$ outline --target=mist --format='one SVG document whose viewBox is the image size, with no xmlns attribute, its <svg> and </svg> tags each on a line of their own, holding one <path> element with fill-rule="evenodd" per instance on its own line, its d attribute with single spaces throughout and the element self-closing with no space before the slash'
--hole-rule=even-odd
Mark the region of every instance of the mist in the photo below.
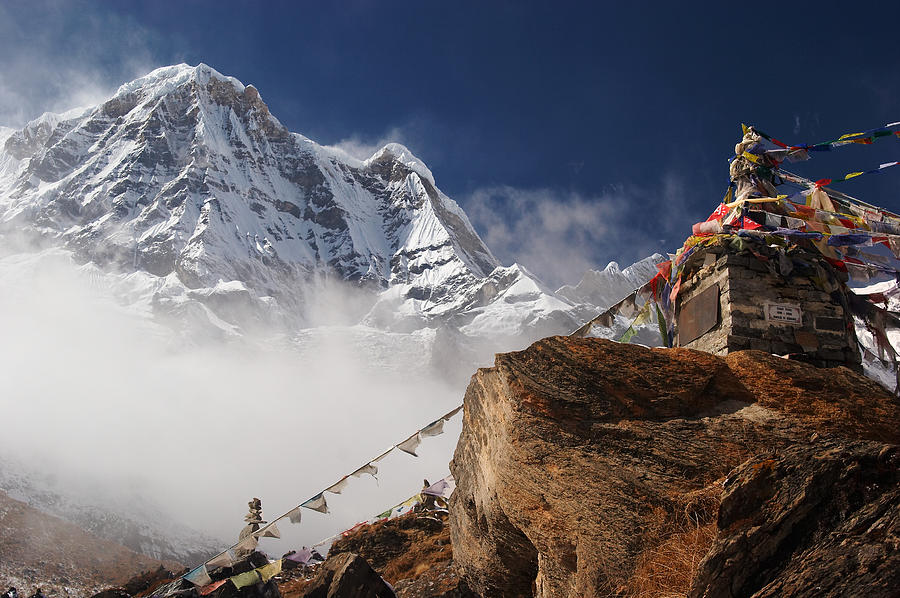
<svg viewBox="0 0 900 598">
<path fill-rule="evenodd" d="M 340 326 L 364 307 L 358 294 L 341 292 L 340 284 L 324 287 L 309 312 L 323 327 L 313 331 L 284 331 L 279 342 L 262 339 L 187 342 L 191 331 L 171 329 L 116 296 L 116 276 L 73 261 L 68 251 L 49 249 L 26 253 L 0 250 L 0 403 L 6 424 L 0 439 L 1 453 L 52 479 L 59 489 L 107 505 L 141 508 L 140 500 L 156 504 L 179 523 L 219 539 L 223 549 L 236 540 L 249 498 L 261 497 L 267 521 L 289 510 L 460 404 L 464 388 L 441 380 L 424 367 L 416 335 L 384 335 L 365 342 L 392 342 L 390 364 L 372 362 L 374 349 L 361 343 L 360 332 Z M 425 477 L 433 481 L 446 475 L 460 425 L 458 415 L 440 436 L 423 440 L 419 458 L 397 451 L 379 464 L 379 478 L 354 478 L 341 496 L 326 494 L 332 514 L 324 515 L 304 509 L 301 525 L 279 522 L 284 540 L 264 540 L 263 547 L 274 553 L 312 543 L 370 517 L 418 492 Z M 282 341 L 284 336 L 296 338 L 297 347 Z"/>
</svg>

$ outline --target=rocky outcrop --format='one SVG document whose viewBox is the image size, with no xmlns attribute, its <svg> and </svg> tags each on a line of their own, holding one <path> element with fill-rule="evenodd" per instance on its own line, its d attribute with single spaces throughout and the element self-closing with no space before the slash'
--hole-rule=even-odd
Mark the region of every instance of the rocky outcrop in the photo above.
<svg viewBox="0 0 900 598">
<path fill-rule="evenodd" d="M 364 559 L 353 553 L 341 553 L 328 559 L 317 568 L 316 574 L 312 581 L 304 587 L 303 592 L 297 595 L 307 598 L 394 598 L 394 592 Z"/>
<path fill-rule="evenodd" d="M 686 349 L 652 349 L 595 339 L 556 337 L 539 341 L 524 351 L 498 355 L 494 367 L 477 371 L 466 393 L 464 428 L 451 467 L 458 484 L 449 509 L 454 557 L 471 589 L 484 596 L 602 596 L 675 595 L 710 596 L 849 595 L 887 596 L 894 569 L 899 570 L 897 444 L 900 439 L 900 403 L 880 386 L 845 369 L 822 370 L 755 351 L 738 352 L 722 358 Z"/>
<path fill-rule="evenodd" d="M 400 517 L 382 520 L 370 525 L 362 526 L 335 541 L 329 552 L 330 558 L 341 553 L 354 553 L 365 559 L 377 573 L 394 586 L 397 598 L 476 598 L 459 578 L 458 572 L 452 561 L 449 528 L 446 522 L 446 514 L 441 512 L 420 513 L 414 512 Z M 285 595 L 290 598 L 290 593 L 285 591 Z"/>
</svg>

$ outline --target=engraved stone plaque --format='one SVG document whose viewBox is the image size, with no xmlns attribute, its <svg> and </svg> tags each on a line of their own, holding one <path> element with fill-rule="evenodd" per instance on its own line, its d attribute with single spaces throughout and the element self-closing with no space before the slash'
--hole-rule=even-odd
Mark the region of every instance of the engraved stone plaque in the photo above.
<svg viewBox="0 0 900 598">
<path fill-rule="evenodd" d="M 682 304 L 677 320 L 678 330 L 678 344 L 683 346 L 695 340 L 716 326 L 719 318 L 719 284 L 714 284 Z"/>
<path fill-rule="evenodd" d="M 777 324 L 802 325 L 802 312 L 800 306 L 796 304 L 768 303 L 765 306 L 765 320 Z"/>
</svg>

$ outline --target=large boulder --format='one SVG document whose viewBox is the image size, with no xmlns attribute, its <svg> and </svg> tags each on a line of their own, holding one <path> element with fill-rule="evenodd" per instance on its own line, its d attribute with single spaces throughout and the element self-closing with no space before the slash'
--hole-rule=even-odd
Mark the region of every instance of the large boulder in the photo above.
<svg viewBox="0 0 900 598">
<path fill-rule="evenodd" d="M 466 392 L 464 426 L 451 468 L 458 484 L 449 509 L 454 558 L 470 588 L 483 596 L 585 597 L 623 595 L 770 596 L 814 594 L 830 571 L 860 582 L 859 595 L 887 596 L 885 567 L 900 571 L 900 554 L 897 550 L 897 475 L 887 475 L 900 434 L 900 402 L 880 386 L 843 368 L 823 370 L 751 350 L 723 358 L 687 349 L 653 349 L 596 339 L 552 338 L 540 340 L 524 351 L 498 355 L 494 367 L 477 371 Z M 846 494 L 824 492 L 831 483 L 843 483 Z M 858 565 L 840 562 L 858 547 Z M 726 581 L 742 575 L 751 580 L 729 588 Z M 754 483 L 771 462 L 774 474 Z M 747 542 L 748 529 L 767 537 Z M 817 550 L 817 541 L 830 537 L 828 549 Z"/>
<path fill-rule="evenodd" d="M 365 560 L 353 553 L 342 553 L 329 558 L 317 568 L 316 574 L 311 583 L 305 586 L 303 593 L 298 595 L 304 598 L 395 598 L 394 592 L 391 588 L 371 567 Z"/>
</svg>

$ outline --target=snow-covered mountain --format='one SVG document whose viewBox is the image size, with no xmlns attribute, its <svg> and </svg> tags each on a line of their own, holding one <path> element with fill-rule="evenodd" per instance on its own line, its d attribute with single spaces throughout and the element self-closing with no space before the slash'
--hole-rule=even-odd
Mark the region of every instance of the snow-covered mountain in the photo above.
<svg viewBox="0 0 900 598">
<path fill-rule="evenodd" d="M 139 318 L 154 322 L 147 335 L 159 335 L 157 323 L 168 324 L 184 338 L 276 339 L 301 355 L 315 355 L 324 342 L 341 335 L 368 366 L 381 371 L 395 368 L 408 380 L 437 373 L 462 387 L 476 365 L 485 365 L 494 352 L 518 349 L 546 335 L 567 333 L 653 276 L 655 256 L 622 271 L 613 263 L 602 272 L 589 272 L 580 284 L 553 292 L 520 265 L 502 266 L 482 241 L 462 209 L 439 189 L 430 170 L 403 145 L 388 144 L 363 161 L 287 130 L 269 111 L 256 90 L 201 64 L 164 67 L 125 85 L 99 106 L 43 115 L 20 129 L 0 128 L 0 276 L 19 279 L 70 258 L 78 273 Z M 148 554 L 188 560 L 209 549 L 209 541 L 182 537 L 143 524 L 162 521 L 149 506 L 137 513 L 72 499 L 45 488 L 25 472 L 0 479 L 15 496 L 89 527 L 98 519 L 116 540 Z"/>
<path fill-rule="evenodd" d="M 577 285 L 565 285 L 557 290 L 556 294 L 576 304 L 587 304 L 602 309 L 608 308 L 627 296 L 637 288 L 641 286 L 657 274 L 656 265 L 667 260 L 666 256 L 657 253 L 620 270 L 618 262 L 610 262 L 603 271 L 589 270 Z"/>
<path fill-rule="evenodd" d="M 488 305 L 500 301 L 526 317 L 503 317 L 513 334 L 543 318 L 557 319 L 571 306 L 555 297 L 518 265 L 503 269 L 479 237 L 459 205 L 438 190 L 431 171 L 404 146 L 390 143 L 363 162 L 284 128 L 263 103 L 257 90 L 202 65 L 164 67 L 121 87 L 112 98 L 98 106 L 61 115 L 45 114 L 20 130 L 0 132 L 0 222 L 5 230 L 28 230 L 73 250 L 81 260 L 94 262 L 106 270 L 147 272 L 157 278 L 153 309 L 183 315 L 189 304 L 199 303 L 213 326 L 222 320 L 242 331 L 260 325 L 301 325 L 305 322 L 303 283 L 316 276 L 334 277 L 375 293 L 371 310 L 361 319 L 381 329 L 412 330 L 460 316 L 476 321 Z"/>
</svg>

